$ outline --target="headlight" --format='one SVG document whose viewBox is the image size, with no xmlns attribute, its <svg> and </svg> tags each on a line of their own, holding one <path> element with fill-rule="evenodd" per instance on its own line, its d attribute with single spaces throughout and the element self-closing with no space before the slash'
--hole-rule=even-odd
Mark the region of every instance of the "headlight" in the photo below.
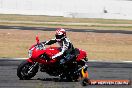
<svg viewBox="0 0 132 88">
<path fill-rule="evenodd" d="M 29 58 L 31 58 L 32 54 L 32 50 L 29 50 L 28 55 L 29 53 Z"/>
</svg>

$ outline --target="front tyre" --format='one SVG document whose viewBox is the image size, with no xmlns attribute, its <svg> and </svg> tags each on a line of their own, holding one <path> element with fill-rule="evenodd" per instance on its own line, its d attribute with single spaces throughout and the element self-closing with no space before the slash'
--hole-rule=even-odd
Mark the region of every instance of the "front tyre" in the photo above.
<svg viewBox="0 0 132 88">
<path fill-rule="evenodd" d="M 24 61 L 18 66 L 17 71 L 17 75 L 20 79 L 21 80 L 28 80 L 35 76 L 38 71 L 39 65 L 38 64 L 29 62 L 27 60 L 25 61 Z"/>
</svg>

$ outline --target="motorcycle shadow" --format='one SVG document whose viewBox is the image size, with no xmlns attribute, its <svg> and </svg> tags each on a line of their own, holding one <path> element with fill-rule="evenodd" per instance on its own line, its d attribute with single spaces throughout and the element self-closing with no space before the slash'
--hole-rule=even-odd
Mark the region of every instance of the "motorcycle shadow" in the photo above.
<svg viewBox="0 0 132 88">
<path fill-rule="evenodd" d="M 37 80 L 40 80 L 40 81 L 53 81 L 53 82 L 74 82 L 66 79 L 60 79 L 60 78 L 38 78 Z M 75 82 L 75 81 L 74 81 Z"/>
</svg>

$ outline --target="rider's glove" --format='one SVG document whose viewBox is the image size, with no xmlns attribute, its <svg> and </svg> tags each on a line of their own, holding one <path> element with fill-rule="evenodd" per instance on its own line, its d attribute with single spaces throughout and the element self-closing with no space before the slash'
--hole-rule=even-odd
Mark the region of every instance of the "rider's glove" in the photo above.
<svg viewBox="0 0 132 88">
<path fill-rule="evenodd" d="M 54 60 L 55 60 L 55 56 L 52 56 L 51 59 Z"/>
<path fill-rule="evenodd" d="M 40 46 L 43 46 L 43 43 L 39 43 L 36 45 Z"/>
</svg>

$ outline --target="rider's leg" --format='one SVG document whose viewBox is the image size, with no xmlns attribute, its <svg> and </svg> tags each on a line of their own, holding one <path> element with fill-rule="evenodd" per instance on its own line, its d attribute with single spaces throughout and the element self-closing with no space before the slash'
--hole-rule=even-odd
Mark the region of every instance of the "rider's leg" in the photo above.
<svg viewBox="0 0 132 88">
<path fill-rule="evenodd" d="M 74 56 L 75 55 L 67 54 L 64 58 L 60 60 L 60 64 L 63 64 L 67 61 L 71 60 Z"/>
</svg>

